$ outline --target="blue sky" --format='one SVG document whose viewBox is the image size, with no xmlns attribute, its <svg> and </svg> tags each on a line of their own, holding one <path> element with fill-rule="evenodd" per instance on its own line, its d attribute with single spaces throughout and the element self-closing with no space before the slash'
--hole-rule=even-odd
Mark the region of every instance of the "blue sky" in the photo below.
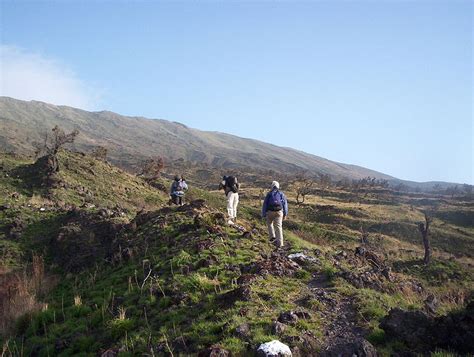
<svg viewBox="0 0 474 357">
<path fill-rule="evenodd" d="M 200 129 L 226 132 L 295 148 L 337 161 L 365 166 L 400 178 L 418 181 L 437 180 L 474 183 L 472 103 L 473 99 L 472 63 L 473 6 L 470 1 L 297 1 L 227 2 L 68 1 L 32 2 L 2 0 L 1 6 L 2 81 L 1 94 L 23 99 L 35 99 L 94 110 L 106 109 L 123 114 L 169 119 Z"/>
</svg>

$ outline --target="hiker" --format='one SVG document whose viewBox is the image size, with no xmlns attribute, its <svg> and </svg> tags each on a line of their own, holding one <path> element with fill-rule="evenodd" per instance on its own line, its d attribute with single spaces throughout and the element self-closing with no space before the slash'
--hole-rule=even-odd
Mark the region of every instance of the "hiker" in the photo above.
<svg viewBox="0 0 474 357">
<path fill-rule="evenodd" d="M 171 202 L 177 205 L 183 206 L 184 202 L 184 198 L 185 192 L 188 188 L 187 184 L 184 178 L 177 175 L 176 175 L 172 184 L 171 183 L 170 194 Z"/>
<path fill-rule="evenodd" d="M 271 190 L 266 196 L 262 208 L 262 217 L 266 219 L 270 240 L 273 243 L 280 249 L 283 245 L 283 236 L 282 221 L 288 216 L 288 205 L 286 197 L 279 189 L 280 185 L 277 181 L 272 181 Z"/>
<path fill-rule="evenodd" d="M 219 186 L 219 189 L 224 189 L 227 200 L 228 224 L 236 224 L 237 208 L 239 201 L 239 196 L 238 192 L 240 186 L 235 176 L 223 176 L 222 180 Z"/>
</svg>

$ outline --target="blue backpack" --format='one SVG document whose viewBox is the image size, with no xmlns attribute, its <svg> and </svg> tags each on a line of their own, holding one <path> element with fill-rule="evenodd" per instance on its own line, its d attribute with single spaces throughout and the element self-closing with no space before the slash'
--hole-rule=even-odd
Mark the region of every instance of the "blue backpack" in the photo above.
<svg viewBox="0 0 474 357">
<path fill-rule="evenodd" d="M 278 211 L 282 210 L 282 200 L 281 193 L 277 190 L 273 190 L 269 193 L 268 206 L 268 210 L 273 211 Z"/>
</svg>

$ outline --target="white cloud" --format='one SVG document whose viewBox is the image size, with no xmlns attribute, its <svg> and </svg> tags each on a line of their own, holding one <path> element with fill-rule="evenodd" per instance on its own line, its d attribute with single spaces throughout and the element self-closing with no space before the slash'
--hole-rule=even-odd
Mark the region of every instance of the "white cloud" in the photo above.
<svg viewBox="0 0 474 357">
<path fill-rule="evenodd" d="M 25 100 L 36 100 L 59 105 L 67 105 L 90 110 L 97 109 L 101 95 L 99 90 L 89 85 L 83 81 L 70 69 L 63 63 L 40 54 L 32 53 L 26 51 L 15 46 L 0 45 L 0 95 Z"/>
</svg>

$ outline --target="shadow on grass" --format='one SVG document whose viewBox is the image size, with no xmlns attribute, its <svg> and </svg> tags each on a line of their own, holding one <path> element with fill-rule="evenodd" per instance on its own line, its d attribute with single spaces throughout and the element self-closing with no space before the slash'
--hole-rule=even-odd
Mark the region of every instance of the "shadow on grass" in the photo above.
<svg viewBox="0 0 474 357">
<path fill-rule="evenodd" d="M 414 260 L 407 260 L 397 261 L 392 264 L 395 271 L 412 275 L 424 279 L 433 283 L 442 283 L 450 281 L 468 281 L 473 279 L 473 272 L 467 270 L 461 265 L 455 261 L 449 260 L 432 259 L 431 264 L 425 265 L 421 259 L 416 259 Z"/>
</svg>

